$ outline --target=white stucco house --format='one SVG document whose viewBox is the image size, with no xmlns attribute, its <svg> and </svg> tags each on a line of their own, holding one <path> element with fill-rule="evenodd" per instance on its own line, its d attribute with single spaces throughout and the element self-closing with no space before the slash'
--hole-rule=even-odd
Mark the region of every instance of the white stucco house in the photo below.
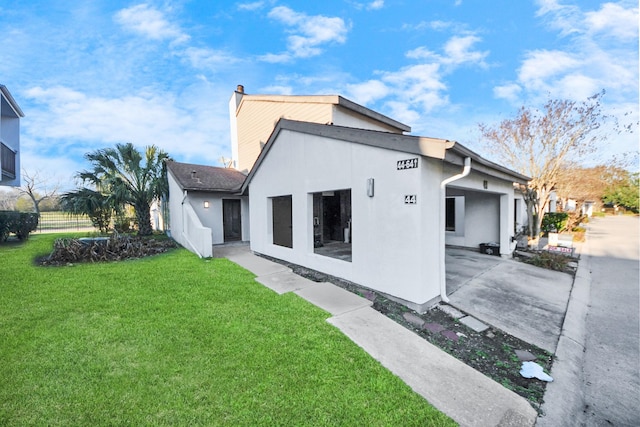
<svg viewBox="0 0 640 427">
<path fill-rule="evenodd" d="M 168 161 L 167 166 L 169 189 L 169 232 L 178 243 L 202 257 L 212 257 L 212 245 L 238 241 L 249 241 L 248 198 L 238 194 L 247 176 L 233 169 L 198 165 Z"/>
<path fill-rule="evenodd" d="M 0 185 L 18 187 L 20 186 L 20 118 L 24 117 L 24 114 L 13 97 L 5 86 L 0 83 L 0 163 L 1 167 L 0 180 Z"/>
<path fill-rule="evenodd" d="M 340 277 L 389 296 L 421 312 L 441 300 L 447 300 L 445 281 L 445 245 L 476 248 L 483 242 L 497 242 L 501 255 L 510 255 L 515 247 L 515 226 L 522 209 L 513 184 L 526 184 L 528 178 L 483 158 L 460 144 L 450 140 L 407 135 L 410 127 L 338 96 L 294 96 L 248 95 L 239 86 L 230 101 L 232 153 L 235 167 L 248 174 L 233 197 L 242 197 L 247 209 L 242 211 L 242 223 L 246 225 L 252 251 Z M 174 210 L 185 212 L 184 197 L 179 208 L 175 188 L 170 190 L 172 233 L 177 219 Z M 193 213 L 201 218 L 203 199 L 193 198 Z"/>
</svg>

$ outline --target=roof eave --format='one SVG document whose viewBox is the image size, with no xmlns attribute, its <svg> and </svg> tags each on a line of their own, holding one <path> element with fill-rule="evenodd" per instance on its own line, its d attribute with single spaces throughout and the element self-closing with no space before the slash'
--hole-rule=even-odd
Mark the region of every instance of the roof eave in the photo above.
<svg viewBox="0 0 640 427">
<path fill-rule="evenodd" d="M 498 164 L 484 158 L 456 141 L 449 150 L 448 152 L 452 154 L 456 154 L 462 157 L 470 157 L 472 160 L 472 169 L 482 172 L 489 173 L 492 171 L 499 172 L 497 173 L 506 179 L 507 177 L 517 183 L 525 185 L 531 180 L 531 178 Z M 445 160 L 451 161 L 451 158 L 447 159 L 445 156 Z"/>
<path fill-rule="evenodd" d="M 11 94 L 8 90 L 5 85 L 0 84 L 0 90 L 8 101 L 11 106 L 20 117 L 24 117 L 25 116 L 23 112 Z"/>
<path fill-rule="evenodd" d="M 244 194 L 254 175 L 273 144 L 279 133 L 283 130 L 287 130 L 356 143 L 369 146 L 397 151 L 444 160 L 447 149 L 455 145 L 455 142 L 443 139 L 413 136 L 379 131 L 328 125 L 284 119 L 280 119 L 277 123 L 260 154 L 256 160 L 242 187 L 242 191 Z"/>
</svg>

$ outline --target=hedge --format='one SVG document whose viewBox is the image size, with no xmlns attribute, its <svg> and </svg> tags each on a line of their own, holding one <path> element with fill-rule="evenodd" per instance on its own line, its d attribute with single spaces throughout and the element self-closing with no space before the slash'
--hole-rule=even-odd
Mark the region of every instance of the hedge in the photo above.
<svg viewBox="0 0 640 427">
<path fill-rule="evenodd" d="M 11 211 L 0 211 L 0 242 L 6 241 L 10 233 L 14 233 L 19 240 L 23 240 L 28 238 L 29 234 L 37 228 L 39 217 L 37 213 L 31 213 Z"/>
<path fill-rule="evenodd" d="M 554 212 L 552 213 L 546 213 L 544 214 L 541 227 L 543 232 L 560 232 L 565 230 L 567 223 L 569 219 L 569 214 L 564 212 Z"/>
</svg>

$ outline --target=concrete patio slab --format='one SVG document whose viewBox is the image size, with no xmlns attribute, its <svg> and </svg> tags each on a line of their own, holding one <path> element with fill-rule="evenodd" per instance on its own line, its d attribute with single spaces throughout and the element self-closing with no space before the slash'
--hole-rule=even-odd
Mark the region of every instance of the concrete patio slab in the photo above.
<svg viewBox="0 0 640 427">
<path fill-rule="evenodd" d="M 488 329 L 490 327 L 477 319 L 471 316 L 464 316 L 459 319 L 461 323 L 467 326 L 476 332 L 482 332 Z"/>
<path fill-rule="evenodd" d="M 312 281 L 294 273 L 285 271 L 267 275 L 256 277 L 256 281 L 271 289 L 279 294 L 301 290 L 316 284 Z"/>
<path fill-rule="evenodd" d="M 361 308 L 326 320 L 337 327 L 352 340 L 437 408 L 451 417 L 462 426 L 534 426 L 538 414 L 525 399 L 436 347 L 416 334 L 371 308 Z"/>
<path fill-rule="evenodd" d="M 568 274 L 545 269 L 512 260 L 476 254 L 468 250 L 463 262 L 468 265 L 470 259 L 477 263 L 473 276 L 465 282 L 460 280 L 452 287 L 454 290 L 449 294 L 450 304 L 480 320 L 554 354 L 558 342 L 574 278 Z M 446 268 L 452 267 L 450 262 Z"/>
<path fill-rule="evenodd" d="M 365 307 L 370 307 L 373 303 L 367 299 L 361 297 L 330 283 L 323 282 L 319 283 L 315 283 L 311 286 L 294 292 L 313 304 L 327 311 L 333 315 L 339 315 L 351 311 Z"/>
</svg>

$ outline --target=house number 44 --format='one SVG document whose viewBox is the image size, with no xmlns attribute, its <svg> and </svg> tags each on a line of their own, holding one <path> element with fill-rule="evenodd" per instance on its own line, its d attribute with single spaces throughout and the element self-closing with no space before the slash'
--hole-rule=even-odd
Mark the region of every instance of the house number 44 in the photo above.
<svg viewBox="0 0 640 427">
<path fill-rule="evenodd" d="M 405 195 L 404 198 L 404 203 L 407 204 L 417 204 L 417 196 L 415 195 Z"/>
</svg>

